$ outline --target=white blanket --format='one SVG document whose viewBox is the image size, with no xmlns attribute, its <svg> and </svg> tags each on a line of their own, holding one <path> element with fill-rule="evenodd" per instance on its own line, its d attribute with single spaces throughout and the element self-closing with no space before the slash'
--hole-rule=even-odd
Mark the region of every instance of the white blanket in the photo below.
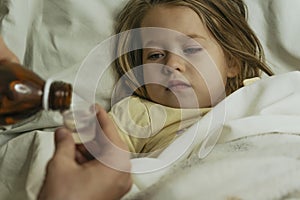
<svg viewBox="0 0 300 200">
<path fill-rule="evenodd" d="M 300 135 L 272 133 L 268 133 L 241 139 L 217 145 L 209 156 L 202 160 L 195 155 L 175 166 L 153 185 L 137 193 L 129 195 L 123 199 L 183 199 L 196 200 L 200 199 L 215 200 L 233 200 L 237 199 L 250 200 L 287 199 L 288 196 L 299 199 L 300 177 L 300 162 L 299 160 L 300 150 L 299 146 L 300 142 Z"/>
<path fill-rule="evenodd" d="M 171 145 L 156 159 L 138 159 L 133 161 L 134 172 L 150 171 L 145 174 L 135 174 L 134 176 L 139 192 L 133 189 L 132 193 L 128 195 L 126 199 L 244 199 L 282 199 L 291 193 L 300 192 L 300 124 L 300 72 L 295 72 L 265 79 L 242 89 L 234 93 L 216 107 L 181 137 Z M 217 144 L 208 156 L 202 156 L 205 150 L 205 140 L 214 143 L 214 133 L 221 134 Z M 225 107 L 226 114 L 223 125 L 212 123 L 212 115 L 222 115 Z M 197 129 L 197 136 L 193 135 Z"/>
</svg>

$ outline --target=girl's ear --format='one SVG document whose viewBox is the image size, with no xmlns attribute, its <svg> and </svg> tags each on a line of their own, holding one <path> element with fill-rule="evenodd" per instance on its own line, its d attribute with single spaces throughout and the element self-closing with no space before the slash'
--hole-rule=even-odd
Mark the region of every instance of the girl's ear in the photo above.
<svg viewBox="0 0 300 200">
<path fill-rule="evenodd" d="M 227 77 L 229 78 L 233 78 L 237 76 L 240 72 L 241 71 L 239 62 L 234 58 L 233 59 L 232 57 L 228 59 L 228 64 Z"/>
</svg>

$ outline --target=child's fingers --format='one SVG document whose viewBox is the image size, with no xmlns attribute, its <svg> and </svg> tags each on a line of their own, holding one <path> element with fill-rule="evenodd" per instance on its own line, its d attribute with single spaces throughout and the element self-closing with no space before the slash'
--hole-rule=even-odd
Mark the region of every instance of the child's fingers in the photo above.
<svg viewBox="0 0 300 200">
<path fill-rule="evenodd" d="M 82 164 L 84 166 L 90 166 L 95 165 L 95 167 L 100 166 L 101 168 L 103 164 L 109 167 L 123 171 L 130 171 L 131 166 L 130 163 L 130 156 L 127 147 L 120 137 L 118 132 L 113 122 L 110 118 L 108 113 L 101 106 L 96 104 L 94 107 L 97 113 L 96 116 L 100 126 L 97 126 L 96 130 L 96 134 L 95 138 L 91 141 L 84 143 L 84 145 L 80 146 L 77 145 L 77 149 L 80 154 L 76 155 L 76 159 L 78 163 Z M 80 159 L 83 155 L 87 160 Z M 97 158 L 92 160 L 91 158 Z"/>
<path fill-rule="evenodd" d="M 115 145 L 125 150 L 129 149 L 127 147 L 121 138 L 112 120 L 109 116 L 107 112 L 100 106 L 96 104 L 97 116 L 97 118 L 99 122 L 101 128 L 107 138 L 107 142 Z"/>
</svg>

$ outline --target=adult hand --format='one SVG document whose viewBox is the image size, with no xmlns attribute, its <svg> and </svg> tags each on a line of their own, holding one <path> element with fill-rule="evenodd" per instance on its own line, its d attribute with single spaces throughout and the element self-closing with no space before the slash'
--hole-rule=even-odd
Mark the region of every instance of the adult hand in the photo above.
<svg viewBox="0 0 300 200">
<path fill-rule="evenodd" d="M 6 60 L 9 61 L 19 63 L 19 60 L 15 54 L 8 48 L 3 40 L 3 39 L 0 35 L 0 61 Z"/>
<path fill-rule="evenodd" d="M 79 163 L 76 160 L 78 156 L 73 138 L 70 131 L 64 128 L 60 128 L 55 131 L 55 139 L 56 149 L 53 157 L 49 162 L 47 168 L 47 172 L 45 180 L 39 195 L 39 200 L 68 200 L 81 199 L 87 200 L 102 199 L 106 200 L 115 199 L 120 199 L 124 194 L 128 192 L 131 187 L 132 183 L 130 172 L 130 166 L 129 153 L 125 154 L 122 154 L 122 159 L 118 161 L 123 163 L 121 164 L 123 172 L 111 168 L 103 164 L 97 160 L 89 160 Z M 126 146 L 118 136 L 117 131 L 104 109 L 98 108 L 97 118 L 107 138 L 117 146 L 126 150 Z M 117 151 L 113 151 L 106 144 L 103 149 L 104 155 L 107 149 L 108 156 L 116 159 L 120 156 Z"/>
</svg>

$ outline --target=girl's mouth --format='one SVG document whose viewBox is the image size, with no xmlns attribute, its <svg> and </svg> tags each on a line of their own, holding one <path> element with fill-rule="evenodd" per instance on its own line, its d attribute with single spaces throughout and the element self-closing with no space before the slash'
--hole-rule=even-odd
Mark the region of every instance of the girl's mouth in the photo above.
<svg viewBox="0 0 300 200">
<path fill-rule="evenodd" d="M 180 91 L 191 87 L 191 85 L 183 81 L 179 80 L 170 80 L 167 85 L 167 90 L 176 91 Z"/>
</svg>

